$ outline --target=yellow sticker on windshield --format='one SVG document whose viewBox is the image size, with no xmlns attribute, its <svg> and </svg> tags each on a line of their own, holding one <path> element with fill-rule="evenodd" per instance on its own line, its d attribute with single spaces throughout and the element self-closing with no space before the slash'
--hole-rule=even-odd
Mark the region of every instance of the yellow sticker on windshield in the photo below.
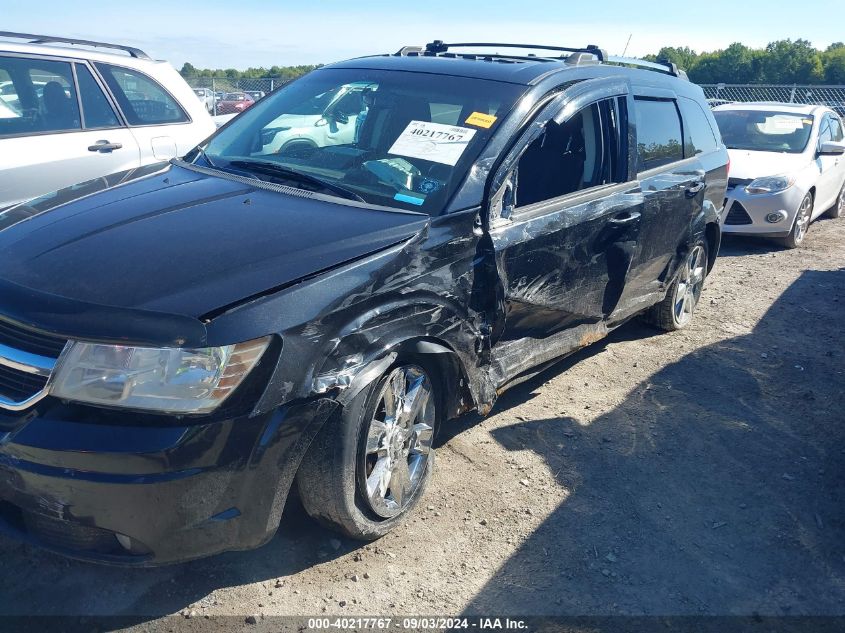
<svg viewBox="0 0 845 633">
<path fill-rule="evenodd" d="M 496 116 L 474 111 L 465 121 L 464 123 L 488 129 L 492 126 L 497 119 Z"/>
</svg>

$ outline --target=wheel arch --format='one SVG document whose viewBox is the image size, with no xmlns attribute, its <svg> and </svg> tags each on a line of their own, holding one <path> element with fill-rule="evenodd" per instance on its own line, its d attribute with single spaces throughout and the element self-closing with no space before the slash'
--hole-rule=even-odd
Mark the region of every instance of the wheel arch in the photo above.
<svg viewBox="0 0 845 633">
<path fill-rule="evenodd" d="M 708 222 L 705 226 L 704 236 L 707 247 L 707 257 L 708 255 L 707 270 L 708 275 L 712 270 L 716 261 L 720 247 L 721 239 L 721 230 L 718 222 Z"/>
<path fill-rule="evenodd" d="M 473 408 L 475 403 L 469 384 L 467 368 L 460 356 L 447 341 L 433 336 L 409 336 L 382 347 L 383 353 L 360 367 L 355 373 L 346 387 L 341 390 L 336 399 L 342 406 L 349 402 L 372 382 L 380 377 L 391 367 L 399 362 L 419 363 L 432 374 L 431 379 L 436 382 L 443 414 L 442 419 L 447 420 Z"/>
</svg>

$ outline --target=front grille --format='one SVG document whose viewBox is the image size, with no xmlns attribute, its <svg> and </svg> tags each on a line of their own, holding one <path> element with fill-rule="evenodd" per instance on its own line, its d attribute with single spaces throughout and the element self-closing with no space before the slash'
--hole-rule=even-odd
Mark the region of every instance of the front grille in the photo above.
<svg viewBox="0 0 845 633">
<path fill-rule="evenodd" d="M 67 339 L 14 324 L 8 321 L 0 319 L 0 344 L 22 351 L 52 358 L 58 358 L 67 341 Z"/>
<path fill-rule="evenodd" d="M 28 373 L 2 365 L 0 365 L 0 394 L 8 399 L 18 402 L 24 401 L 39 392 L 46 386 L 47 378 Z"/>
<path fill-rule="evenodd" d="M 748 214 L 744 207 L 738 201 L 734 201 L 729 210 L 724 223 L 726 225 L 745 225 L 752 224 L 753 220 Z"/>
</svg>

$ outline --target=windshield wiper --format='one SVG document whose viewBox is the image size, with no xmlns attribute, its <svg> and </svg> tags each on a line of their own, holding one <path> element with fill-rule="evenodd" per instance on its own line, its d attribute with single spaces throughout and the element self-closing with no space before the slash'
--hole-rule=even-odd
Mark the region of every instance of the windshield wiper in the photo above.
<svg viewBox="0 0 845 633">
<path fill-rule="evenodd" d="M 274 162 L 257 160 L 234 160 L 229 162 L 230 166 L 239 167 L 251 171 L 273 176 L 279 176 L 285 179 L 316 186 L 332 192 L 343 198 L 362 202 L 366 202 L 361 196 L 352 191 L 334 183 L 326 181 L 317 177 Z"/>
</svg>

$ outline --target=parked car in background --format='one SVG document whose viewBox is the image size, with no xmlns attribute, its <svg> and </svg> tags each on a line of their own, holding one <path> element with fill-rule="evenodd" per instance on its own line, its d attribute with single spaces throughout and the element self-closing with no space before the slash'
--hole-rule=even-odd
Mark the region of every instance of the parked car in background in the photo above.
<svg viewBox="0 0 845 633">
<path fill-rule="evenodd" d="M 213 113 L 215 102 L 215 97 L 214 93 L 211 89 L 207 88 L 197 88 L 193 90 L 197 96 L 204 105 L 206 109 L 209 113 Z"/>
<path fill-rule="evenodd" d="M 237 117 L 185 158 L 125 175 L 117 186 L 101 181 L 0 212 L 0 428 L 7 431 L 0 448 L 0 518 L 5 531 L 64 554 L 112 563 L 151 565 L 262 545 L 274 535 L 293 484 L 310 516 L 347 536 L 371 541 L 390 531 L 418 505 L 433 474 L 436 429 L 464 412 L 489 413 L 499 393 L 643 313 L 662 330 L 677 330 L 689 324 L 720 246 L 719 211 L 725 193 L 728 156 L 701 90 L 672 65 L 609 58 L 601 48 L 547 47 L 550 57 L 508 55 L 523 45 L 452 45 L 441 42 L 322 67 L 275 92 Z M 318 116 L 339 95 L 357 93 L 359 131 L 338 144 L 332 138 L 281 155 L 265 142 L 285 116 Z"/>
<path fill-rule="evenodd" d="M 776 238 L 787 247 L 795 248 L 803 242 L 811 222 L 826 212 L 833 218 L 845 214 L 845 153 L 842 120 L 835 112 L 824 106 L 777 103 L 737 103 L 718 107 L 713 111 L 731 158 L 730 179 L 722 220 L 723 232 Z"/>
<path fill-rule="evenodd" d="M 230 114 L 237 114 L 251 107 L 255 102 L 251 96 L 243 92 L 233 92 L 225 94 L 223 98 L 217 103 L 217 115 Z"/>
<path fill-rule="evenodd" d="M 266 96 L 266 92 L 258 90 L 260 91 L 244 91 L 245 93 L 246 94 L 250 96 L 254 101 L 258 101 Z"/>
<path fill-rule="evenodd" d="M 263 153 L 291 153 L 331 145 L 341 145 L 355 142 L 366 114 L 365 94 L 371 94 L 373 85 L 367 82 L 357 82 L 352 84 L 335 87 L 299 105 L 299 107 L 278 117 L 267 126 L 260 141 Z"/>
<path fill-rule="evenodd" d="M 0 117 L 0 208 L 82 181 L 183 155 L 214 131 L 215 127 L 204 107 L 182 77 L 166 62 L 152 60 L 143 51 L 119 45 L 45 36 L 0 32 L 0 82 L 4 112 Z M 91 47 L 123 51 L 119 53 L 102 52 Z"/>
</svg>

